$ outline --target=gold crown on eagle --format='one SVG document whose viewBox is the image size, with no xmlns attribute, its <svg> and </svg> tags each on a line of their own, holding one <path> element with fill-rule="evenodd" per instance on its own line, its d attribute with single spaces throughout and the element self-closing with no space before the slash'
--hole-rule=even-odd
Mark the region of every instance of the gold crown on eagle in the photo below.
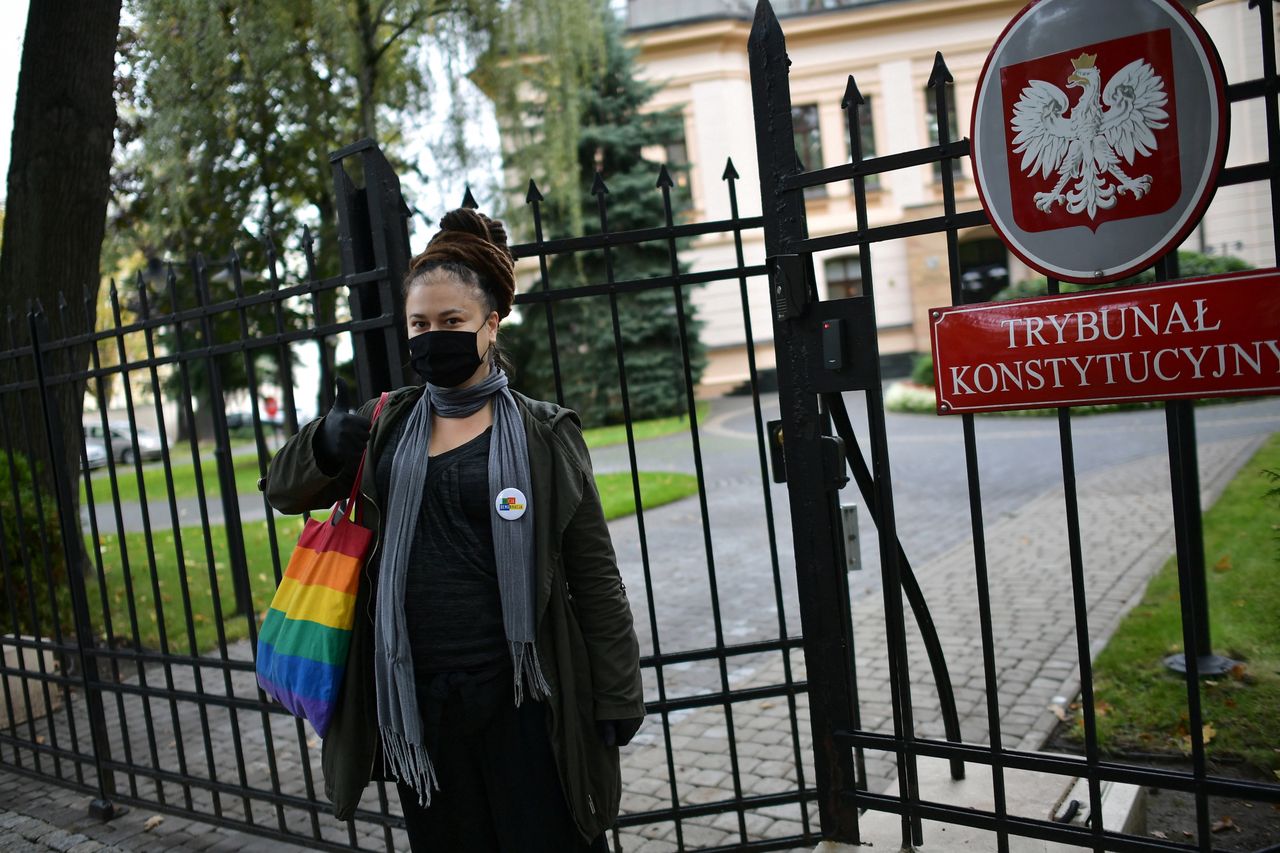
<svg viewBox="0 0 1280 853">
<path fill-rule="evenodd" d="M 1082 53 L 1079 57 L 1071 60 L 1074 70 L 1078 71 L 1087 68 L 1095 67 L 1097 54 Z"/>
</svg>

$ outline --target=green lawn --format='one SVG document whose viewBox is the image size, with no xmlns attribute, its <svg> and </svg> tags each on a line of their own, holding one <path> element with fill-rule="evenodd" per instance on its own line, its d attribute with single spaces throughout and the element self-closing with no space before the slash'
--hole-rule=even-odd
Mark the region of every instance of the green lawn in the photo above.
<svg viewBox="0 0 1280 853">
<path fill-rule="evenodd" d="M 173 450 L 172 471 L 175 497 L 180 499 L 196 497 L 195 465 L 191 462 L 188 449 L 184 446 Z M 669 417 L 637 422 L 633 425 L 636 441 L 688 431 L 688 419 L 684 417 Z M 260 474 L 256 455 L 237 455 L 233 459 L 238 495 L 255 495 Z M 163 467 L 159 462 L 150 462 L 143 465 L 143 480 L 149 502 L 166 501 L 168 494 Z M 626 442 L 626 434 L 624 425 L 612 425 L 584 430 L 584 436 L 588 447 L 599 448 Z M 140 497 L 135 466 L 117 463 L 116 472 L 121 502 L 135 502 Z M 221 493 L 217 477 L 217 468 L 212 447 L 201 447 L 201 465 L 206 497 L 215 498 Z M 100 508 L 110 503 L 112 493 L 107 468 L 93 471 L 92 480 L 95 502 Z M 709 404 L 705 401 L 698 404 L 698 421 L 703 423 L 709 412 Z M 84 484 L 83 477 L 79 478 L 81 503 L 86 502 Z M 253 442 L 232 441 L 233 448 Z"/>
<path fill-rule="evenodd" d="M 177 458 L 185 457 L 188 461 L 181 462 L 174 459 L 171 464 L 175 497 L 179 499 L 197 497 L 195 465 L 191 462 L 189 452 L 184 448 L 174 453 Z M 259 471 L 257 455 L 232 456 L 238 494 L 242 496 L 256 494 Z M 163 465 L 158 462 L 150 462 L 143 465 L 143 479 L 149 503 L 165 502 L 168 494 Z M 134 466 L 116 463 L 117 484 L 121 502 L 136 502 L 139 498 L 137 474 Z M 212 448 L 201 448 L 201 462 L 204 490 L 207 497 L 214 498 L 221 494 L 217 472 L 217 465 Z M 106 507 L 109 511 L 112 495 L 108 469 L 104 467 L 93 472 L 92 481 L 95 503 L 100 509 Z M 84 480 L 82 474 L 79 480 L 81 503 L 85 502 Z"/>
<path fill-rule="evenodd" d="M 1263 471 L 1280 471 L 1280 436 L 1277 432 L 1240 471 L 1203 519 L 1213 650 L 1243 663 L 1231 675 L 1202 681 L 1201 699 L 1209 757 L 1242 758 L 1262 768 L 1280 768 L 1280 619 L 1280 498 L 1265 495 L 1275 485 Z M 1165 655 L 1183 651 L 1176 565 L 1171 559 L 1150 583 L 1140 604 L 1130 612 L 1095 663 L 1095 704 L 1101 745 L 1111 752 L 1188 752 L 1186 683 L 1160 663 Z M 1075 719 L 1074 737 L 1082 737 L 1081 720 Z"/>
<path fill-rule="evenodd" d="M 152 539 L 160 597 L 159 611 L 156 605 L 144 535 L 140 533 L 125 534 L 123 548 L 115 535 L 102 536 L 101 552 L 114 636 L 132 640 L 128 589 L 124 567 L 127 558 L 140 640 L 145 647 L 159 649 L 161 611 L 170 650 L 185 654 L 191 651 L 183 602 L 179 556 L 172 529 L 155 532 Z M 181 529 L 182 562 L 187 580 L 197 651 L 208 651 L 217 647 L 217 633 L 212 592 L 215 581 L 224 617 L 224 630 L 229 642 L 249 636 L 246 616 L 226 618 L 235 607 L 225 529 L 220 526 L 211 529 L 214 572 L 211 580 L 203 528 L 191 527 Z M 277 584 L 266 520 L 243 525 L 245 548 L 255 609 L 260 615 L 267 607 Z M 692 475 L 668 472 L 640 472 L 642 497 L 647 510 L 696 492 L 696 480 Z M 629 473 L 596 475 L 606 517 L 611 519 L 632 513 L 635 509 Z M 282 572 L 304 523 L 300 517 L 276 518 L 277 551 Z M 94 581 L 89 590 L 92 611 L 100 633 L 105 635 L 98 584 Z M 86 543 L 92 554 L 92 541 Z"/>
<path fill-rule="evenodd" d="M 683 415 L 633 422 L 634 437 L 636 441 L 661 437 L 689 431 L 689 419 Z M 583 431 L 588 448 L 597 448 L 626 443 L 626 427 L 622 424 L 590 428 Z M 699 424 L 704 423 L 709 413 L 709 402 L 701 401 L 696 404 L 696 411 Z"/>
</svg>

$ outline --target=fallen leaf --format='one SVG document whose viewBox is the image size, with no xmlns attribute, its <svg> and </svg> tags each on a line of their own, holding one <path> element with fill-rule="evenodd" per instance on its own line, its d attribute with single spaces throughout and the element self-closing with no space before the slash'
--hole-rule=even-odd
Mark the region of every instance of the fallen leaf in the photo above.
<svg viewBox="0 0 1280 853">
<path fill-rule="evenodd" d="M 153 815 L 148 818 L 144 824 L 144 831 L 150 831 L 163 822 L 164 818 L 160 815 Z"/>
<path fill-rule="evenodd" d="M 1168 837 L 1166 833 L 1159 830 L 1155 830 L 1150 832 L 1150 836 L 1160 839 L 1167 839 Z"/>
<path fill-rule="evenodd" d="M 773 707 L 775 703 L 767 701 L 762 701 L 759 706 L 762 709 L 769 709 Z"/>
<path fill-rule="evenodd" d="M 1220 573 L 1224 573 L 1232 569 L 1231 555 L 1227 554 L 1221 557 L 1214 565 L 1214 571 Z"/>
<path fill-rule="evenodd" d="M 1046 707 L 1051 712 L 1061 721 L 1066 721 L 1068 717 L 1064 708 L 1058 704 L 1051 704 Z"/>
<path fill-rule="evenodd" d="M 1104 701 L 1095 701 L 1095 714 L 1098 716 L 1105 716 L 1112 710 L 1112 706 L 1108 703 Z"/>
<path fill-rule="evenodd" d="M 316 748 L 319 744 L 319 738 L 313 737 L 307 741 L 308 748 Z"/>
<path fill-rule="evenodd" d="M 1242 831 L 1239 826 L 1235 824 L 1232 818 L 1228 815 L 1223 816 L 1211 826 L 1211 832 L 1221 832 L 1234 829 L 1237 833 Z"/>
<path fill-rule="evenodd" d="M 37 744 L 41 745 L 45 743 L 45 737 L 42 735 L 37 735 L 35 740 Z"/>
<path fill-rule="evenodd" d="M 1236 662 L 1229 671 L 1232 678 L 1238 681 L 1243 680 L 1247 673 L 1247 666 L 1242 662 Z"/>
<path fill-rule="evenodd" d="M 1202 733 L 1203 742 L 1206 744 L 1210 742 L 1216 734 L 1216 730 L 1211 723 L 1203 724 Z"/>
</svg>

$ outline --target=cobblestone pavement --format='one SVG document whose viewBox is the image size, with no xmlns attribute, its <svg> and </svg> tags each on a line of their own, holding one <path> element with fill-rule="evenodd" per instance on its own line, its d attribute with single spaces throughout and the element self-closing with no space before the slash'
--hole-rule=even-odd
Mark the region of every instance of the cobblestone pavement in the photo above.
<svg viewBox="0 0 1280 853">
<path fill-rule="evenodd" d="M 611 525 L 645 653 L 654 651 L 653 625 L 664 652 L 712 646 L 719 632 L 731 644 L 798 632 L 784 490 L 772 486 L 780 568 L 775 578 L 748 411 L 736 400 L 708 422 L 703 447 L 711 534 L 704 541 L 701 506 L 695 498 L 645 513 L 647 564 L 655 592 L 650 610 L 636 518 Z M 980 421 L 984 501 L 1003 742 L 1010 746 L 1037 747 L 1055 720 L 1045 708 L 1056 695 L 1071 696 L 1077 678 L 1073 610 L 1055 435 L 1050 422 Z M 1162 417 L 1158 412 L 1091 418 L 1078 426 L 1079 491 L 1092 647 L 1098 649 L 1147 579 L 1173 549 Z M 797 699 L 795 724 L 786 698 L 747 700 L 730 707 L 712 706 L 651 718 L 624 755 L 624 814 L 666 806 L 674 788 L 681 804 L 698 805 L 734 796 L 733 764 L 744 795 L 794 790 L 798 773 L 812 781 L 807 706 L 803 695 Z M 917 417 L 890 435 L 903 540 L 933 611 L 952 674 L 965 738 L 979 743 L 989 739 L 967 504 L 955 470 L 958 424 Z M 304 796 L 320 786 L 318 741 L 302 723 L 248 709 L 128 696 L 105 702 L 113 756 L 128 761 Z M 88 795 L 0 770 L 0 804 L 14 812 L 51 821 L 61 830 L 133 850 L 292 851 L 306 848 L 167 815 L 150 830 L 144 827 L 157 812 L 141 806 L 105 825 L 87 818 Z M 372 849 L 406 849 L 403 836 L 366 821 L 340 825 L 327 814 L 245 800 L 116 773 L 119 790 L 178 808 L 258 823 Z M 735 843 L 743 830 L 750 840 L 798 835 L 817 816 L 781 806 L 638 827 L 621 834 L 623 850 L 649 852 Z M 851 576 L 862 723 L 867 730 L 890 731 L 883 613 L 872 529 L 864 519 L 866 570 Z M 1206 409 L 1199 421 L 1203 498 L 1208 503 L 1278 421 L 1275 402 Z M 661 686 L 668 698 L 706 693 L 724 682 L 735 688 L 777 685 L 804 677 L 803 655 L 774 652 L 730 657 L 722 673 L 716 662 L 667 666 Z M 147 682 L 215 696 L 256 696 L 248 667 L 227 679 L 214 667 L 147 668 Z M 909 625 L 913 704 L 918 732 L 931 737 L 942 733 L 928 667 L 914 627 Z M 641 448 L 641 468 L 692 468 L 686 442 L 650 441 Z M 73 740 L 65 711 L 22 728 L 34 739 L 65 745 Z M 869 785 L 881 789 L 896 776 L 891 760 L 868 754 Z M 600 470 L 623 468 L 626 452 L 615 449 L 594 454 Z M 87 754 L 90 747 L 80 699 L 73 693 L 78 745 Z M 251 649 L 243 642 L 228 650 L 232 659 L 248 662 Z M 646 670 L 647 699 L 660 695 L 655 671 Z M 372 787 L 363 805 L 378 811 L 381 791 Z M 154 745 L 145 734 L 148 714 L 157 732 Z M 719 589 L 719 608 L 712 608 L 711 577 Z M 1092 432 L 1109 440 L 1081 439 Z"/>
</svg>

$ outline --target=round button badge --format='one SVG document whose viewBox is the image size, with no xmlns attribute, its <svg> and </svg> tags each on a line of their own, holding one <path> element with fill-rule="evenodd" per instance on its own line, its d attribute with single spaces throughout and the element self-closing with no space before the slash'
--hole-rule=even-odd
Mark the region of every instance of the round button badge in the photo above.
<svg viewBox="0 0 1280 853">
<path fill-rule="evenodd" d="M 518 488 L 505 488 L 498 493 L 495 503 L 496 509 L 500 517 L 506 520 L 513 521 L 524 515 L 527 507 L 527 498 Z"/>
</svg>

